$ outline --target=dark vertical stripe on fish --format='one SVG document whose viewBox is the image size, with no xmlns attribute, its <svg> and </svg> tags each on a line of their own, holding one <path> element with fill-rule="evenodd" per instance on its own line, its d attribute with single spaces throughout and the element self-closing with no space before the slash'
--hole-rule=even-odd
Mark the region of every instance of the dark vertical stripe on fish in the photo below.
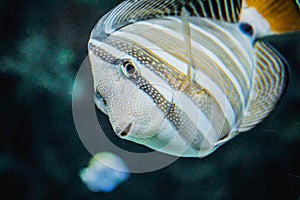
<svg viewBox="0 0 300 200">
<path fill-rule="evenodd" d="M 217 102 L 214 96 L 212 96 L 208 93 L 202 91 L 208 91 L 194 81 L 192 85 L 188 83 L 186 75 L 176 70 L 176 68 L 172 67 L 167 63 L 162 60 L 138 45 L 139 44 L 133 44 L 125 39 L 115 36 L 111 36 L 110 39 L 106 40 L 105 43 L 112 46 L 117 49 L 135 58 L 142 64 L 154 72 L 159 76 L 168 82 L 172 88 L 176 90 L 181 91 L 190 98 L 201 111 L 205 114 L 207 119 L 217 126 L 216 124 L 220 123 L 219 117 L 215 117 L 211 116 L 212 108 L 214 109 L 214 113 L 219 112 L 223 116 L 225 115 L 221 110 L 220 106 Z M 230 128 L 230 125 L 226 117 L 225 119 L 222 135 L 227 134 Z M 233 101 L 231 95 L 234 92 L 230 91 L 227 91 L 228 93 L 229 100 Z M 211 101 L 207 103 L 203 102 L 203 101 L 207 95 Z M 211 107 L 208 111 L 202 106 L 204 105 Z M 229 88 L 234 86 L 228 86 Z M 204 98 L 199 98 L 201 96 Z"/>
</svg>

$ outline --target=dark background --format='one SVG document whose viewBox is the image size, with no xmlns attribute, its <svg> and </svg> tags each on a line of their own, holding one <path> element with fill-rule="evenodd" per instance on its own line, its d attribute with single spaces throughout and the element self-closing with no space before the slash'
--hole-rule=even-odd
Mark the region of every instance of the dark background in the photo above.
<svg viewBox="0 0 300 200">
<path fill-rule="evenodd" d="M 101 16 L 121 1 L 107 0 L 72 0 L 58 1 L 2 0 L 0 4 L 0 25 L 1 29 L 0 56 L 0 109 L 1 113 L 0 156 L 0 199 L 154 199 L 202 199 L 206 200 L 219 199 L 250 199 L 290 199 L 295 200 L 300 198 L 300 80 L 300 33 L 267 39 L 286 57 L 290 65 L 291 76 L 288 89 L 277 109 L 261 124 L 249 132 L 242 134 L 219 149 L 211 155 L 203 159 L 180 159 L 166 168 L 154 172 L 142 174 L 132 174 L 129 180 L 124 183 L 111 193 L 91 193 L 81 181 L 78 175 L 80 169 L 86 166 L 91 156 L 83 146 L 78 136 L 73 122 L 71 105 L 72 89 L 76 73 L 87 53 L 86 47 L 91 29 Z"/>
</svg>

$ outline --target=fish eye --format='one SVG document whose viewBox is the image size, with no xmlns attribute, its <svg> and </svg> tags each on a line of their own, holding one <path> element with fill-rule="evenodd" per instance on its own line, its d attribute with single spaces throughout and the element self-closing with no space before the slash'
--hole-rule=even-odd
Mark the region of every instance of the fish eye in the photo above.
<svg viewBox="0 0 300 200">
<path fill-rule="evenodd" d="M 241 23 L 240 26 L 240 30 L 245 33 L 251 36 L 255 33 L 254 32 L 253 28 L 250 24 L 246 23 Z"/>
<path fill-rule="evenodd" d="M 126 63 L 124 67 L 127 73 L 133 75 L 135 72 L 135 67 L 130 63 Z"/>
<path fill-rule="evenodd" d="M 122 71 L 126 77 L 129 77 L 127 78 L 138 75 L 138 72 L 136 67 L 130 60 L 126 59 L 124 59 L 124 61 L 123 59 L 121 63 L 120 63 Z"/>
</svg>

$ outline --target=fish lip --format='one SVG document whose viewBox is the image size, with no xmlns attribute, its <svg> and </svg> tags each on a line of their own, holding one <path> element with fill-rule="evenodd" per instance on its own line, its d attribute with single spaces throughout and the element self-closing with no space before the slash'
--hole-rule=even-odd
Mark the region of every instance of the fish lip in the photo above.
<svg viewBox="0 0 300 200">
<path fill-rule="evenodd" d="M 133 123 L 129 123 L 126 127 L 126 128 L 119 132 L 118 131 L 118 135 L 122 136 L 123 137 L 127 136 L 131 130 L 131 129 L 133 125 Z"/>
</svg>

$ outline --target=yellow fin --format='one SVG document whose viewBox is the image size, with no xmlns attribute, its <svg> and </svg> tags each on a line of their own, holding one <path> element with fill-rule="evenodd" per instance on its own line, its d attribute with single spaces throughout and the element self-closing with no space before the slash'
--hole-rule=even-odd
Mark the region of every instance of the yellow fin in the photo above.
<svg viewBox="0 0 300 200">
<path fill-rule="evenodd" d="M 246 3 L 248 7 L 252 7 L 254 8 L 269 22 L 271 31 L 274 33 L 279 33 L 277 34 L 289 32 L 298 31 L 300 30 L 300 12 L 299 7 L 297 4 L 297 0 L 246 0 Z"/>
</svg>

